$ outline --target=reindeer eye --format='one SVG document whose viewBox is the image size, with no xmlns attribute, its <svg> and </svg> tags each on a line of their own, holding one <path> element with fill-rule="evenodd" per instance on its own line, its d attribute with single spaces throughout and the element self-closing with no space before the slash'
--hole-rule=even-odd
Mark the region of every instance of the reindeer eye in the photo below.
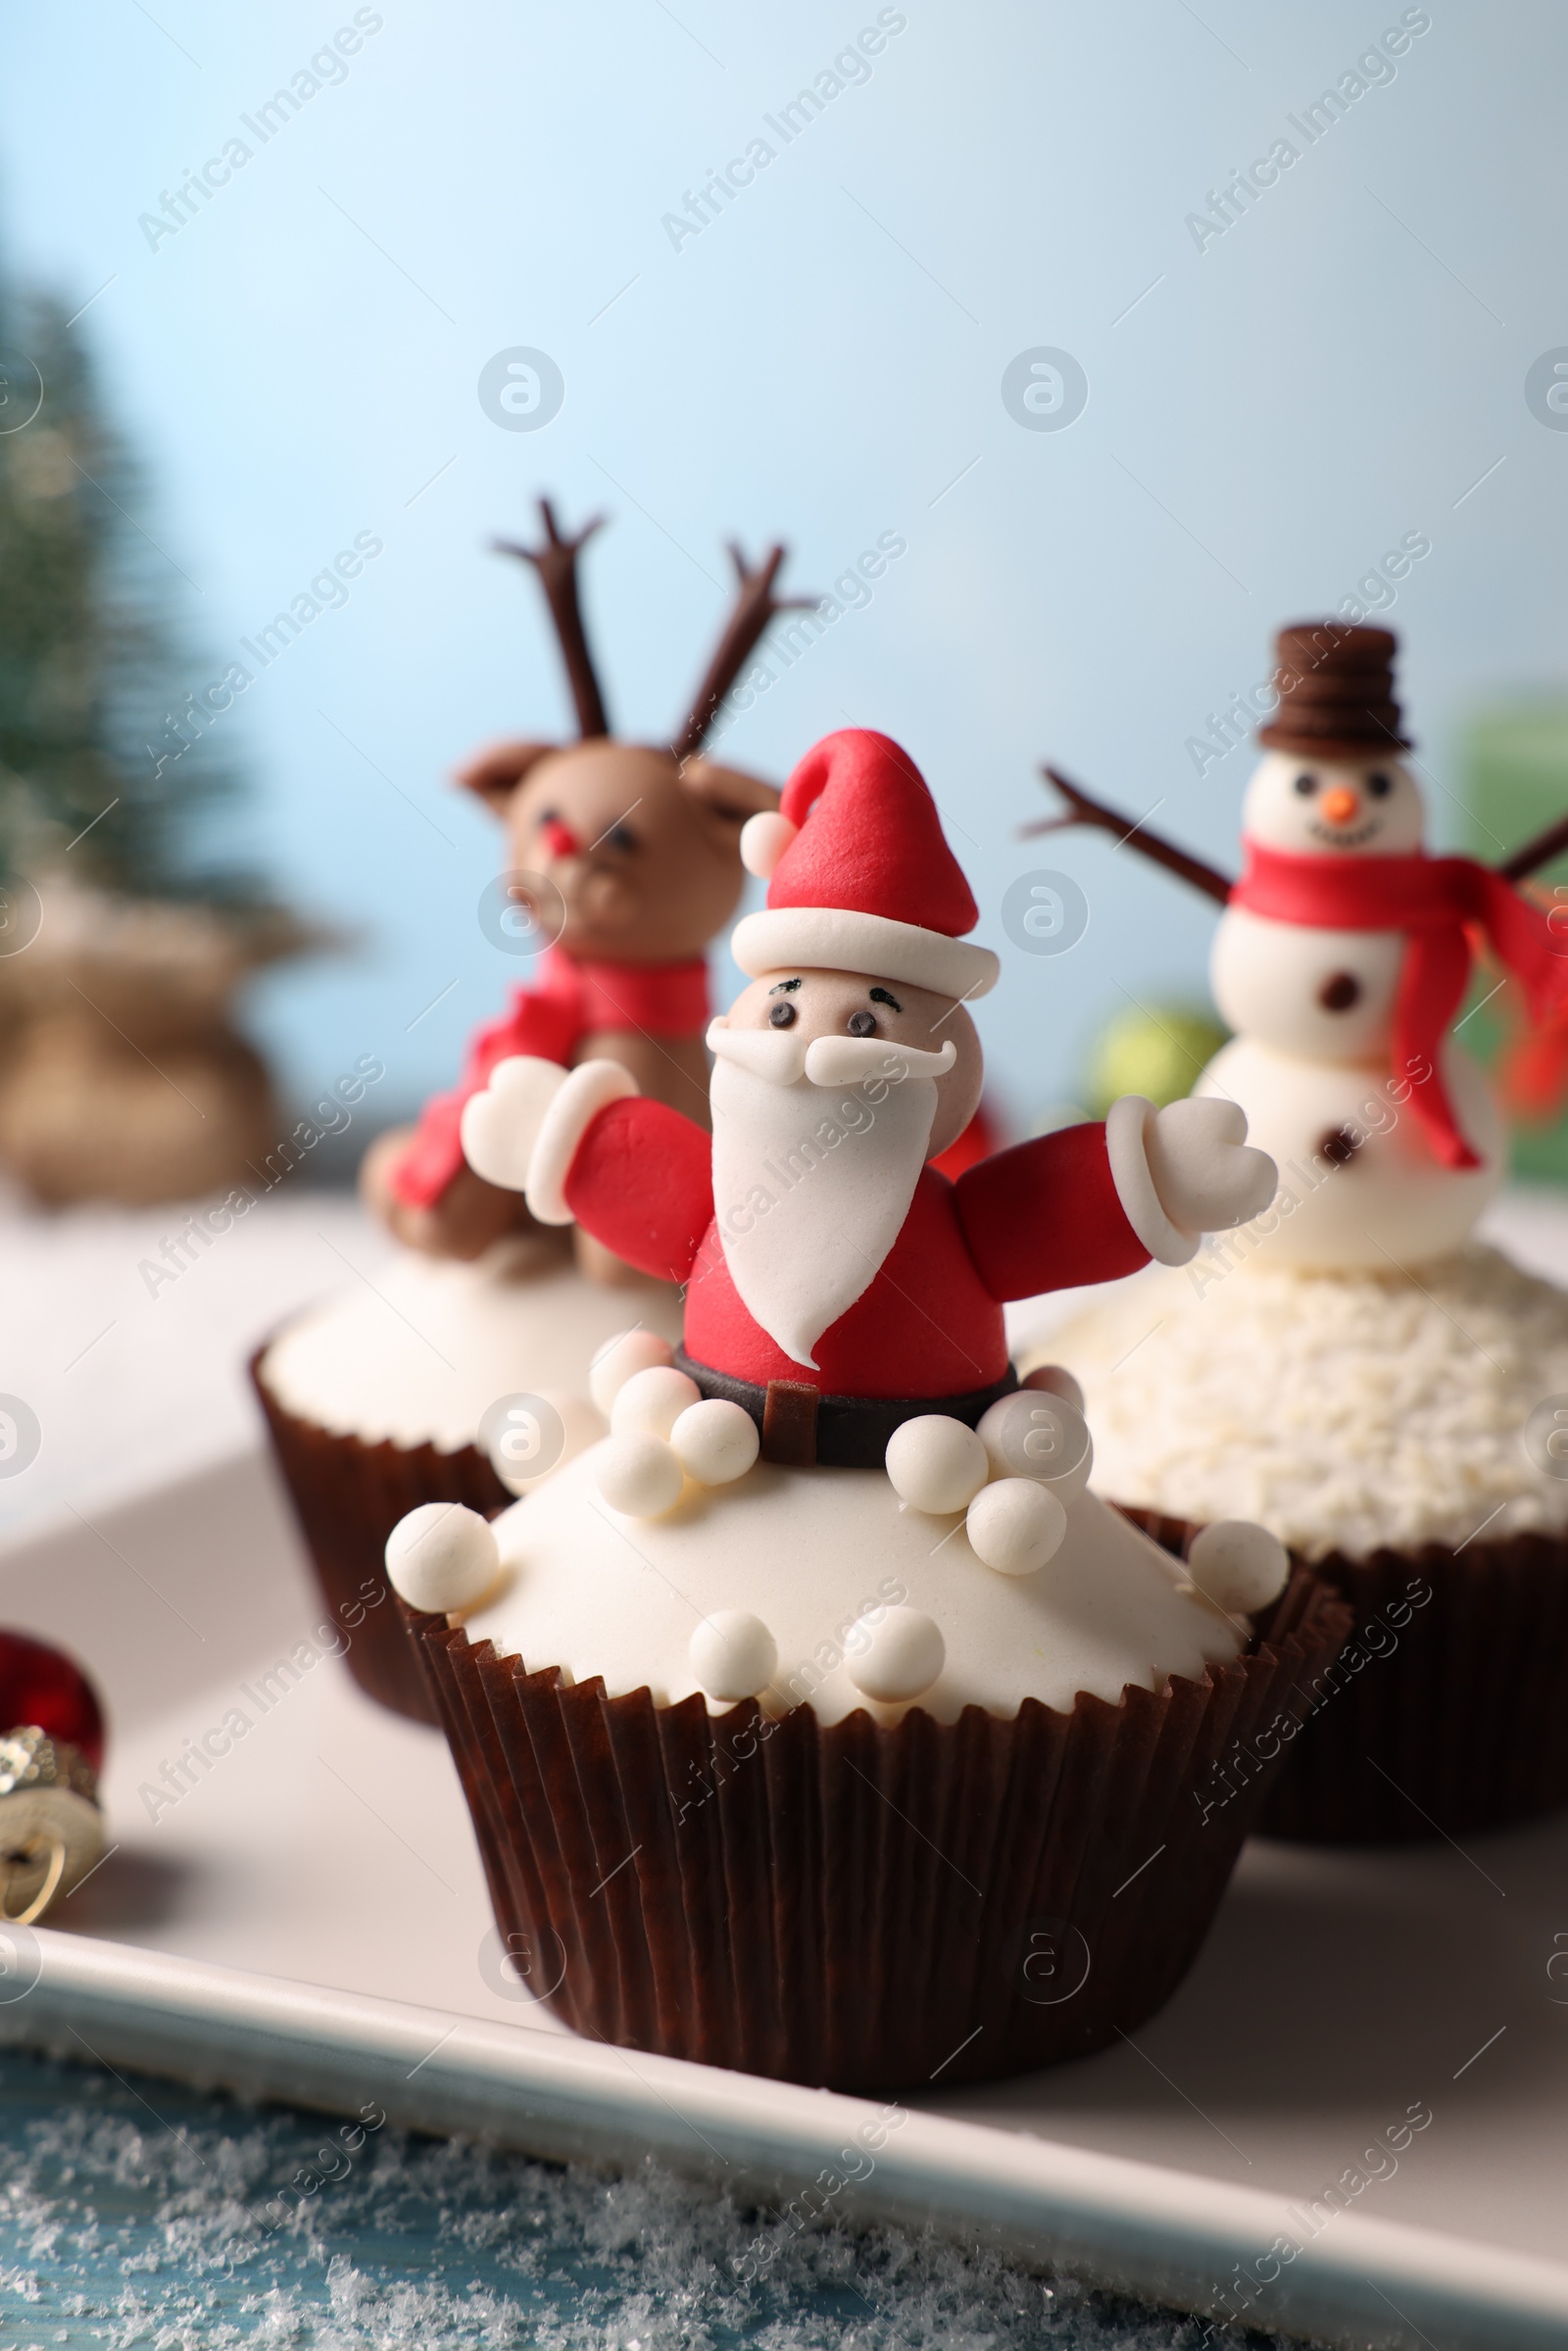
<svg viewBox="0 0 1568 2351">
<path fill-rule="evenodd" d="M 848 1032 L 852 1037 L 861 1039 L 873 1036 L 877 1033 L 877 1023 L 874 1015 L 867 1010 L 858 1009 L 850 1015 L 846 1024 Z"/>
<path fill-rule="evenodd" d="M 1387 774 L 1380 771 L 1370 775 L 1367 780 L 1367 788 L 1370 795 L 1375 798 L 1383 798 L 1388 796 L 1392 789 L 1392 778 Z"/>
<path fill-rule="evenodd" d="M 1297 793 L 1304 797 L 1313 795 L 1317 788 L 1317 777 L 1310 772 L 1300 772 L 1295 779 L 1294 788 Z"/>
<path fill-rule="evenodd" d="M 785 999 L 771 1004 L 768 1013 L 769 1025 L 777 1029 L 784 1029 L 794 1024 L 797 1018 L 797 1008 L 794 1004 Z"/>
<path fill-rule="evenodd" d="M 638 837 L 630 827 L 622 823 L 616 823 L 605 837 L 611 847 L 621 853 L 630 853 L 639 847 Z"/>
</svg>

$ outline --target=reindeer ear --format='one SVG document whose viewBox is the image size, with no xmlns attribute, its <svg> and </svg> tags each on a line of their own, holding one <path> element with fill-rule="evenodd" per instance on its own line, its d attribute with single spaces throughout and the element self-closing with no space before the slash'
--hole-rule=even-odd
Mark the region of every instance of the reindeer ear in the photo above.
<svg viewBox="0 0 1568 2351">
<path fill-rule="evenodd" d="M 682 788 L 703 810 L 737 832 L 750 817 L 777 809 L 780 790 L 743 771 L 720 766 L 696 756 L 681 762 L 680 779 Z"/>
<path fill-rule="evenodd" d="M 484 800 L 497 814 L 503 812 L 514 793 L 535 763 L 560 746 L 536 740 L 510 740 L 493 743 L 471 757 L 452 772 L 455 784 Z"/>
</svg>

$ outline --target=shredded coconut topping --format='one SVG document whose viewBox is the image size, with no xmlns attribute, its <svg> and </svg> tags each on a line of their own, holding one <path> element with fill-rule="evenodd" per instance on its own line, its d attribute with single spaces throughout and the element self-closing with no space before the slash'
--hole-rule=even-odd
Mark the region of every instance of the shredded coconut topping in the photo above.
<svg viewBox="0 0 1568 2351">
<path fill-rule="evenodd" d="M 1419 1270 L 1332 1274 L 1249 1264 L 1217 1280 L 1198 1266 L 1145 1277 L 1056 1333 L 1040 1355 L 1066 1364 L 1082 1382 L 1096 1452 L 1095 1488 L 1106 1497 L 1202 1522 L 1225 1516 L 1256 1519 L 1307 1557 L 1396 1548 L 1568 1529 L 1568 1456 L 1560 1479 L 1545 1473 L 1540 1435 L 1527 1451 L 1526 1422 L 1548 1397 L 1568 1397 L 1568 1295 L 1479 1244 Z"/>
</svg>

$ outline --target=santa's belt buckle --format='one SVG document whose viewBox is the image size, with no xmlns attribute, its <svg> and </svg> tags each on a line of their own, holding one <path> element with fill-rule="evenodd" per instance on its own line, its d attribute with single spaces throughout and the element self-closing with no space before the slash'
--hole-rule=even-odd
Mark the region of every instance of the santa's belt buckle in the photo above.
<svg viewBox="0 0 1568 2351">
<path fill-rule="evenodd" d="M 802 1467 L 814 1466 L 817 1460 L 817 1420 L 820 1393 L 809 1383 L 774 1380 L 766 1383 L 761 1425 L 761 1458 L 781 1466 Z"/>
</svg>

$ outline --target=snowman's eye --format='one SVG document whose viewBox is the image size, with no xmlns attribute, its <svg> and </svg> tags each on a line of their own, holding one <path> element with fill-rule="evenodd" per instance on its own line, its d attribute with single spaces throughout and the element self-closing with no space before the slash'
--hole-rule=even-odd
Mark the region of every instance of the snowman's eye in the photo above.
<svg viewBox="0 0 1568 2351">
<path fill-rule="evenodd" d="M 1383 798 L 1388 796 L 1392 789 L 1392 779 L 1388 774 L 1380 771 L 1370 775 L 1367 780 L 1367 788 L 1370 795 L 1375 798 Z"/>
<path fill-rule="evenodd" d="M 1301 796 L 1309 796 L 1316 792 L 1318 779 L 1310 772 L 1302 772 L 1296 775 L 1294 787 L 1295 791 Z"/>
</svg>

